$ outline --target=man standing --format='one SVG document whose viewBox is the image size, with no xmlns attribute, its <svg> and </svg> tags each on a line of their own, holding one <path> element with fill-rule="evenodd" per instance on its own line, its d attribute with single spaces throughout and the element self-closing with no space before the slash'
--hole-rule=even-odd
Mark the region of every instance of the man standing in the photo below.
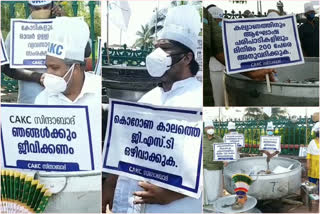
<svg viewBox="0 0 320 214">
<path fill-rule="evenodd" d="M 320 153 L 319 138 L 320 122 L 317 122 L 313 127 L 311 131 L 315 133 L 315 137 L 309 144 L 307 150 L 307 163 L 306 167 L 308 171 L 308 176 L 309 182 L 319 185 L 319 161 Z"/>
<path fill-rule="evenodd" d="M 101 77 L 85 71 L 85 51 L 89 38 L 89 27 L 82 17 L 58 17 L 53 22 L 53 29 L 49 34 L 50 42 L 46 58 L 47 73 L 44 74 L 43 84 L 45 88 L 35 99 L 35 104 L 46 105 L 79 105 L 88 106 L 88 113 L 91 130 L 91 137 L 93 145 L 94 162 L 96 166 L 101 166 L 101 158 L 100 160 L 101 149 Z M 64 195 L 77 195 L 73 193 L 79 191 L 87 192 L 80 197 L 68 197 L 68 203 L 71 203 L 66 212 L 77 212 L 82 213 L 86 212 L 95 213 L 100 211 L 98 204 L 88 204 L 95 200 L 100 202 L 101 178 L 101 172 L 100 167 L 96 167 L 94 171 L 85 172 L 86 174 L 82 176 L 80 171 L 79 176 L 70 175 L 71 181 L 63 191 L 68 193 Z M 65 209 L 62 204 L 65 204 L 65 198 L 61 197 L 54 198 L 56 206 L 54 209 Z M 77 189 L 78 185 L 82 186 L 81 190 Z M 82 122 L 86 121 L 79 121 L 80 127 Z M 68 172 L 65 177 L 69 177 Z M 44 180 L 49 178 L 43 177 Z"/>
<path fill-rule="evenodd" d="M 53 22 L 53 31 L 49 34 L 50 44 L 47 53 L 46 59 L 47 73 L 44 74 L 43 83 L 45 89 L 36 97 L 35 104 L 80 104 L 89 105 L 99 103 L 101 97 L 99 97 L 100 91 L 101 80 L 100 76 L 95 75 L 85 71 L 85 51 L 87 43 L 89 39 L 89 30 L 88 26 L 84 21 L 82 17 L 76 17 L 72 18 L 66 17 L 55 18 Z"/>
<path fill-rule="evenodd" d="M 30 104 L 34 103 L 35 98 L 43 89 L 42 83 L 43 73 L 46 72 L 46 69 L 28 69 L 30 70 L 22 69 L 10 69 L 9 65 L 5 65 L 1 67 L 1 71 L 10 77 L 14 79 L 18 80 L 19 89 L 18 96 L 18 103 L 25 103 Z M 29 0 L 29 8 L 31 12 L 29 19 L 46 19 L 53 18 L 59 16 L 64 16 L 64 11 L 59 7 L 52 4 L 54 3 L 50 0 L 37 1 L 33 1 Z M 10 42 L 11 38 L 10 31 L 5 41 L 5 47 L 9 57 L 10 55 Z"/>
<path fill-rule="evenodd" d="M 281 143 L 280 141 L 279 151 L 269 150 L 261 150 L 261 153 L 262 151 L 264 157 L 267 157 L 267 169 L 266 173 L 270 174 L 271 172 L 269 168 L 269 164 L 271 159 L 274 157 L 278 157 L 278 155 L 281 151 Z M 267 123 L 266 132 L 267 130 L 267 136 L 271 136 L 270 137 L 274 136 L 275 126 L 274 126 L 272 121 Z"/>
<path fill-rule="evenodd" d="M 204 42 L 204 90 L 204 105 L 207 106 L 223 106 L 225 101 L 224 83 L 222 79 L 223 75 L 223 72 L 215 72 L 218 71 L 224 70 L 225 63 L 225 59 L 223 47 L 222 34 L 222 23 L 221 10 L 214 5 L 209 5 L 208 7 L 203 9 L 204 13 L 203 34 Z M 276 81 L 274 74 L 276 73 L 275 69 L 257 69 L 257 70 L 241 73 L 245 76 L 253 80 L 258 81 L 266 81 L 266 75 L 269 75 L 270 81 Z M 210 82 L 210 78 L 214 80 Z M 212 88 L 214 92 L 211 91 L 211 87 Z M 213 85 L 215 83 L 218 85 Z"/>
<path fill-rule="evenodd" d="M 199 69 L 199 65 L 195 60 L 195 56 L 201 24 L 199 12 L 191 6 L 179 6 L 169 10 L 161 34 L 153 52 L 146 57 L 146 63 L 149 74 L 154 77 L 159 77 L 161 82 L 159 86 L 146 93 L 138 102 L 164 106 L 202 108 L 202 85 L 195 77 Z M 102 206 L 103 210 L 108 203 L 115 213 L 136 213 L 140 212 L 151 213 L 201 213 L 202 209 L 202 198 L 196 199 L 157 186 L 146 182 L 141 182 L 121 176 L 109 176 L 104 183 L 103 190 L 103 201 Z"/>
<path fill-rule="evenodd" d="M 230 121 L 229 123 L 228 121 L 228 128 L 227 126 L 228 130 L 228 133 L 231 134 L 238 134 L 238 132 L 236 130 L 236 125 L 235 123 Z M 239 159 L 240 157 L 241 147 L 238 147 L 238 153 L 237 158 Z M 226 162 L 225 161 L 224 166 L 227 166 L 228 164 L 228 162 Z M 223 140 L 225 142 L 226 135 L 225 137 L 224 135 Z"/>
<path fill-rule="evenodd" d="M 304 4 L 305 14 L 304 14 L 307 19 L 307 21 L 299 27 L 298 32 L 299 30 L 299 35 L 303 52 L 304 56 L 307 57 L 319 57 L 319 24 L 315 19 L 315 11 L 313 7 L 312 3 L 309 2 Z"/>
<path fill-rule="evenodd" d="M 211 121 L 205 121 L 205 135 L 203 138 L 203 157 L 204 179 L 204 205 L 212 205 L 214 201 L 221 197 L 223 188 L 222 177 L 223 161 L 213 161 L 213 143 L 223 143 L 223 139 L 216 135 L 215 136 L 213 122 Z"/>
<path fill-rule="evenodd" d="M 210 57 L 209 65 L 210 79 L 212 85 L 213 97 L 215 106 L 224 106 L 225 104 L 224 87 L 224 82 L 223 78 L 225 66 L 221 63 L 219 62 L 215 56 L 217 53 Z M 214 20 L 212 21 L 217 23 L 211 25 L 212 29 L 212 35 L 220 35 L 215 37 L 217 39 L 216 46 L 222 45 L 222 35 L 221 31 L 223 15 L 223 10 L 215 6 L 210 5 L 207 8 L 213 19 Z M 213 52 L 219 49 L 220 48 L 214 48 Z"/>
</svg>

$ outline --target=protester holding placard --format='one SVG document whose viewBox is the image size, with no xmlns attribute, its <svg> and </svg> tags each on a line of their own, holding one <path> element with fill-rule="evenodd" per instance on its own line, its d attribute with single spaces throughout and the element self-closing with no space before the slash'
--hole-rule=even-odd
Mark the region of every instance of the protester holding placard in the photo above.
<svg viewBox="0 0 320 214">
<path fill-rule="evenodd" d="M 85 52 L 89 37 L 89 28 L 83 17 L 58 17 L 52 22 L 53 28 L 49 36 L 50 42 L 46 58 L 47 73 L 44 74 L 43 84 L 45 88 L 35 99 L 35 104 L 48 105 L 79 105 L 88 107 L 88 116 L 87 120 L 90 121 L 91 132 L 93 144 L 92 151 L 94 161 L 96 166 L 93 171 L 89 174 L 78 178 L 78 182 L 93 182 L 87 188 L 88 192 L 92 191 L 92 194 L 87 194 L 80 198 L 84 201 L 89 200 L 93 197 L 100 198 L 100 192 L 95 191 L 96 185 L 101 189 L 100 179 L 101 167 L 101 161 L 100 157 L 101 149 L 101 77 L 85 71 Z M 99 206 L 92 204 L 89 210 L 99 210 Z M 76 201 L 78 200 L 75 196 L 72 200 Z"/>
<path fill-rule="evenodd" d="M 309 182 L 320 185 L 319 184 L 319 161 L 320 153 L 319 138 L 320 122 L 318 122 L 313 126 L 312 130 L 315 134 L 315 139 L 312 140 L 309 144 L 307 150 L 307 165 L 306 165 L 308 172 Z"/>
<path fill-rule="evenodd" d="M 312 3 L 309 2 L 304 4 L 305 17 L 307 18 L 307 21 L 298 28 L 299 32 L 299 35 L 303 52 L 304 56 L 307 57 L 319 57 L 319 22 L 315 20 L 315 10 Z"/>
<path fill-rule="evenodd" d="M 204 92 L 204 97 L 209 96 L 213 96 L 214 100 L 215 106 L 220 106 L 225 105 L 225 99 L 226 93 L 224 89 L 223 80 L 223 72 L 220 73 L 218 72 L 224 70 L 226 64 L 223 46 L 222 31 L 221 24 L 223 23 L 217 17 L 216 15 L 221 16 L 222 9 L 219 8 L 214 5 L 210 5 L 203 10 L 208 12 L 210 16 L 204 24 L 204 83 L 207 86 L 203 87 L 205 88 L 209 87 L 207 85 L 213 83 L 212 88 L 214 92 L 208 91 L 210 90 Z M 241 73 L 253 80 L 260 81 L 266 81 L 266 75 L 269 75 L 270 81 L 276 81 L 274 74 L 276 73 L 275 69 L 257 69 L 257 70 Z M 211 106 L 212 104 L 205 100 L 206 101 L 205 106 Z M 207 69 L 211 69 L 207 72 L 205 70 L 206 70 L 206 64 L 210 64 Z M 211 77 L 211 82 L 207 82 Z M 206 40 L 210 40 L 210 42 L 206 42 Z M 206 99 L 209 100 L 209 98 Z"/>
<path fill-rule="evenodd" d="M 225 103 L 224 97 L 223 72 L 225 68 L 225 66 L 214 56 L 210 56 L 209 66 L 210 80 L 212 84 L 213 97 L 215 105 L 216 106 L 223 106 Z M 218 23 L 218 28 L 217 25 L 212 25 L 212 35 L 218 35 L 215 37 L 216 41 L 214 45 L 218 45 L 216 46 L 222 45 L 222 35 L 222 34 L 217 33 L 222 30 L 221 29 L 223 16 L 223 10 L 213 5 L 209 5 L 207 8 L 212 17 L 214 22 Z M 220 48 L 216 48 L 212 51 L 214 52 Z"/>
<path fill-rule="evenodd" d="M 206 8 L 203 8 L 203 34 L 207 36 L 207 38 L 203 40 L 203 76 L 209 78 L 203 78 L 203 86 L 204 84 L 203 91 L 203 102 L 204 106 L 210 106 L 214 105 L 214 100 L 212 95 L 213 93 L 213 89 L 212 84 L 209 77 L 210 77 L 209 62 L 211 54 L 212 49 L 209 47 L 211 47 L 213 42 L 211 38 L 211 22 L 213 22 L 213 19 L 209 12 Z"/>
<path fill-rule="evenodd" d="M 225 65 L 225 57 L 223 52 L 223 48 L 222 39 L 218 39 L 222 37 L 222 31 L 221 26 L 219 30 L 219 24 L 218 22 L 214 22 L 211 27 L 214 29 L 213 33 L 211 36 L 213 43 L 211 48 L 214 54 L 216 55 L 213 55 L 218 61 L 224 65 Z M 265 75 L 268 74 L 269 74 L 271 82 L 272 80 L 273 82 L 273 73 L 275 73 L 275 70 L 273 69 L 257 69 L 257 70 L 249 72 L 244 73 L 242 74 L 254 80 L 259 81 L 264 81 L 265 79 Z"/>
<path fill-rule="evenodd" d="M 195 55 L 198 43 L 198 38 L 201 26 L 200 17 L 198 11 L 191 6 L 180 6 L 172 8 L 168 11 L 161 34 L 155 46 L 156 48 L 146 59 L 146 64 L 148 72 L 151 76 L 160 78 L 161 84 L 144 95 L 138 102 L 155 105 L 178 107 L 189 107 L 202 108 L 202 85 L 195 77 L 200 67 L 195 60 Z M 114 212 L 121 213 L 134 213 L 138 212 L 153 213 L 178 213 L 193 212 L 200 213 L 202 210 L 202 198 L 192 198 L 173 191 L 162 188 L 147 182 L 141 182 L 122 176 L 118 178 L 109 176 L 104 183 L 103 188 L 103 194 L 102 209 L 104 210 L 108 203 Z M 108 181 L 113 180 L 113 184 L 117 183 L 115 189 Z M 109 191 L 114 192 L 114 197 L 111 196 Z"/>
<path fill-rule="evenodd" d="M 282 152 L 281 151 L 281 136 L 279 136 L 280 140 L 280 142 L 278 142 L 279 140 L 275 140 L 274 146 L 267 146 L 265 146 L 270 148 L 272 147 L 272 149 L 266 149 L 262 148 L 262 146 L 260 147 L 263 153 L 263 156 L 268 156 L 269 159 L 274 156 L 277 157 L 278 157 L 278 153 Z M 266 130 L 268 138 L 269 137 L 276 137 L 274 136 L 275 126 L 273 124 L 272 120 L 271 122 L 268 122 L 267 125 Z M 261 141 L 260 143 L 262 143 Z"/>
<path fill-rule="evenodd" d="M 212 121 L 206 121 L 204 127 L 205 134 L 203 138 L 203 153 L 204 183 L 204 205 L 214 204 L 213 203 L 216 199 L 222 195 L 222 177 L 223 161 L 213 161 L 213 143 L 223 143 L 223 139 L 214 133 L 214 127 Z"/>
<path fill-rule="evenodd" d="M 10 77 L 18 80 L 19 87 L 18 98 L 18 103 L 26 103 L 30 104 L 34 103 L 35 98 L 43 89 L 42 81 L 43 79 L 43 73 L 46 72 L 46 69 L 35 68 L 31 69 L 12 69 L 8 66 L 10 65 L 6 65 L 1 67 L 1 71 Z M 54 18 L 59 16 L 63 16 L 65 14 L 62 8 L 53 4 L 53 1 L 49 0 L 37 1 L 33 1 L 29 0 L 29 7 L 31 14 L 28 19 L 33 20 Z M 9 58 L 11 49 L 10 44 L 12 31 L 11 33 L 10 31 L 5 41 L 5 45 Z"/>
<path fill-rule="evenodd" d="M 54 30 L 50 32 L 50 43 L 46 59 L 47 71 L 44 75 L 43 84 L 45 88 L 35 99 L 35 104 L 50 105 L 84 105 L 89 107 L 90 123 L 92 123 L 92 127 L 95 127 L 101 123 L 101 108 L 100 104 L 101 96 L 101 77 L 85 71 L 85 54 L 90 34 L 88 25 L 83 19 L 83 17 L 57 17 L 53 22 Z M 100 142 L 101 136 L 96 136 L 95 140 Z"/>
<path fill-rule="evenodd" d="M 234 122 L 230 122 L 229 121 L 228 126 L 229 133 L 225 134 L 224 137 L 224 142 L 227 143 L 236 143 L 239 148 L 239 152 L 240 150 L 240 148 L 245 146 L 245 142 L 244 135 L 240 133 L 237 132 L 235 127 L 235 123 Z"/>
<path fill-rule="evenodd" d="M 237 135 L 239 133 L 236 130 L 236 125 L 235 123 L 230 121 L 229 123 L 228 121 L 228 134 L 227 134 L 224 135 L 223 140 L 226 143 L 228 143 L 226 139 L 228 137 L 225 135 L 235 135 L 233 134 Z M 237 148 L 238 146 L 237 153 L 237 158 L 240 158 L 240 153 L 241 147 L 242 147 L 244 146 L 244 142 L 240 143 L 238 142 L 237 143 Z M 226 161 L 224 165 L 226 166 L 229 163 L 227 162 Z M 239 146 L 239 144 L 243 145 L 241 146 Z M 243 140 L 244 141 L 244 137 Z"/>
<path fill-rule="evenodd" d="M 230 133 L 236 133 L 236 124 L 235 123 L 230 121 L 229 123 L 228 121 L 228 126 L 227 126 L 229 134 Z"/>
</svg>

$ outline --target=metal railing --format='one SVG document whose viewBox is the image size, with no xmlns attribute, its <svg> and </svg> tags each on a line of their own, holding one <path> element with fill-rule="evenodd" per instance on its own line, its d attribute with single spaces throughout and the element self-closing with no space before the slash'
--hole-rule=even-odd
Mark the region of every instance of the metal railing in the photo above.
<svg viewBox="0 0 320 214">
<path fill-rule="evenodd" d="M 119 48 L 108 48 L 107 50 L 106 44 L 102 49 L 102 64 L 103 66 L 110 65 L 123 65 L 130 66 L 145 67 L 146 65 L 145 60 L 147 55 L 151 53 L 153 49 L 136 49 L 138 50 L 132 49 L 128 49 L 126 44 Z M 108 49 L 109 53 L 106 53 Z"/>
<path fill-rule="evenodd" d="M 235 19 L 246 18 L 242 12 L 241 11 L 237 12 L 233 10 L 229 12 L 226 9 L 224 12 L 224 18 L 227 19 Z M 299 26 L 306 22 L 306 19 L 301 15 L 303 14 L 296 14 L 297 27 L 298 26 Z M 265 11 L 262 15 L 261 13 L 255 14 L 254 11 L 251 11 L 251 14 L 255 17 L 267 17 L 267 13 Z M 315 20 L 318 24 L 319 20 L 319 17 L 315 17 Z"/>
<path fill-rule="evenodd" d="M 232 10 L 233 11 L 229 12 L 226 10 L 224 12 L 224 18 L 229 19 L 234 19 L 245 18 L 243 13 L 240 10 L 237 14 L 236 11 Z M 262 14 L 261 13 L 255 14 L 254 15 L 254 11 L 251 11 L 251 14 L 256 17 L 266 17 L 267 15 L 266 13 Z"/>
<path fill-rule="evenodd" d="M 299 151 L 300 145 L 308 145 L 312 138 L 311 134 L 311 130 L 314 124 L 311 118 L 299 117 L 296 121 L 292 121 L 287 118 L 280 119 L 262 120 L 241 120 L 218 121 L 214 121 L 215 133 L 223 138 L 223 137 L 228 131 L 227 127 L 229 121 L 233 121 L 236 125 L 236 129 L 238 133 L 243 133 L 245 137 L 245 147 L 240 150 L 244 153 L 255 154 L 259 154 L 260 135 L 266 135 L 266 124 L 271 121 L 275 127 L 275 136 L 281 136 L 281 154 L 290 155 L 298 155 Z"/>
</svg>

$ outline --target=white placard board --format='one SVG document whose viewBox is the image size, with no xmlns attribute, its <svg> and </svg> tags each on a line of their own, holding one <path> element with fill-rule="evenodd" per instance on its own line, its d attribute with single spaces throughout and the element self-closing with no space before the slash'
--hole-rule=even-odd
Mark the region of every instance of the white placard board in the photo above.
<svg viewBox="0 0 320 214">
<path fill-rule="evenodd" d="M 138 180 L 144 180 L 152 183 L 158 186 L 178 192 L 194 198 L 199 198 L 201 194 L 200 188 L 201 184 L 202 152 L 202 116 L 201 109 L 192 109 L 157 106 L 117 100 L 111 99 L 109 106 L 108 126 L 103 153 L 103 171 L 132 178 Z"/>
<path fill-rule="evenodd" d="M 47 51 L 49 47 L 49 33 L 52 29 L 52 20 L 48 19 L 35 20 L 29 19 L 11 19 L 11 25 L 10 56 L 10 68 L 46 68 L 45 64 L 46 56 Z"/>
<path fill-rule="evenodd" d="M 273 17 L 237 19 L 232 20 L 224 19 L 222 24 L 223 42 L 227 73 L 231 74 L 260 69 L 265 68 L 273 68 L 300 64 L 304 63 L 304 60 L 299 38 L 297 27 L 296 18 L 294 14 L 290 15 L 278 17 Z"/>
<path fill-rule="evenodd" d="M 96 166 L 94 162 L 94 155 L 100 155 L 93 153 L 93 146 L 99 146 L 100 142 L 94 144 L 91 138 L 91 129 L 89 121 L 88 106 L 54 106 L 5 104 L 1 104 L 1 130 L 2 166 L 5 168 L 16 168 L 43 171 L 56 171 L 61 172 L 99 170 L 101 166 Z"/>
<path fill-rule="evenodd" d="M 213 153 L 214 151 L 213 157 L 213 161 L 227 161 L 225 162 L 233 161 L 237 160 L 238 156 L 238 145 L 235 143 L 219 143 L 217 144 L 213 144 Z"/>
<path fill-rule="evenodd" d="M 259 150 L 268 150 L 281 151 L 281 136 L 260 136 L 260 143 Z"/>
<path fill-rule="evenodd" d="M 243 134 L 237 133 L 231 133 L 229 134 L 225 134 L 224 137 L 224 143 L 235 143 L 239 146 L 237 147 L 245 147 L 245 139 Z"/>
</svg>

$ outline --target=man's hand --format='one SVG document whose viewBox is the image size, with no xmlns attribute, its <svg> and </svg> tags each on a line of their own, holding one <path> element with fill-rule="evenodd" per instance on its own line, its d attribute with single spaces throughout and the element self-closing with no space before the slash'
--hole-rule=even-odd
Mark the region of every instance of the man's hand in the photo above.
<svg viewBox="0 0 320 214">
<path fill-rule="evenodd" d="M 253 71 L 242 73 L 242 74 L 248 77 L 253 80 L 258 81 L 265 81 L 266 79 L 266 74 L 268 74 L 271 82 L 275 82 L 276 81 L 274 75 L 274 73 L 278 73 L 274 70 L 276 69 L 260 69 L 258 70 Z"/>
<path fill-rule="evenodd" d="M 58 17 L 65 16 L 65 12 L 60 6 L 54 5 L 52 9 L 52 16 L 54 17 Z"/>
<path fill-rule="evenodd" d="M 18 80 L 34 82 L 39 84 L 43 86 L 43 81 L 41 84 L 41 78 L 45 77 L 44 76 L 43 73 L 38 72 L 25 69 L 11 69 L 9 65 L 4 65 L 2 66 L 1 67 L 1 72 L 2 72 L 11 78 Z"/>
<path fill-rule="evenodd" d="M 47 73 L 42 73 L 42 74 L 39 81 L 40 85 L 44 87 L 44 83 L 43 85 L 45 74 Z"/>
<path fill-rule="evenodd" d="M 107 210 L 106 209 L 108 204 L 108 206 L 109 211 L 112 210 L 114 195 L 118 176 L 109 174 L 105 181 L 103 182 L 102 189 L 102 213 L 106 213 Z"/>
<path fill-rule="evenodd" d="M 168 190 L 154 185 L 146 182 L 139 182 L 139 186 L 143 188 L 145 190 L 143 191 L 138 191 L 133 194 L 141 198 L 134 200 L 134 204 L 156 204 L 165 205 L 177 200 L 181 199 L 185 197 L 185 195 Z"/>
</svg>

